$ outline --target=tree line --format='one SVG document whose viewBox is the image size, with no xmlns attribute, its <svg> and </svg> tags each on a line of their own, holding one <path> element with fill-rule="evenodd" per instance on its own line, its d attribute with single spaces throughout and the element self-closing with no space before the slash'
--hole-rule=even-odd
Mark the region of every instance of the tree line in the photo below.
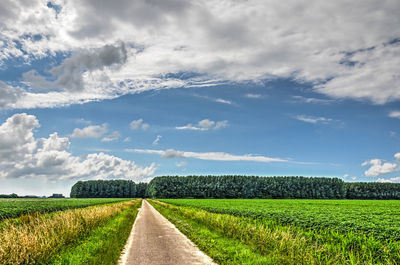
<svg viewBox="0 0 400 265">
<path fill-rule="evenodd" d="M 135 198 L 144 197 L 147 189 L 147 183 L 142 183 L 136 184 L 130 180 L 91 180 L 87 181 L 79 181 L 72 186 L 70 196 L 72 198 Z"/>
<path fill-rule="evenodd" d="M 400 199 L 400 183 L 391 183 L 359 182 L 349 183 L 337 178 L 291 176 L 283 177 L 269 177 L 247 176 L 234 175 L 230 176 L 162 176 L 154 178 L 149 184 L 145 183 L 140 183 L 136 184 L 132 181 L 126 180 L 102 180 L 80 181 L 75 184 L 71 190 L 71 197 L 82 198 L 91 198 L 100 197 L 109 198 L 113 197 L 120 198 L 135 198 L 139 197 L 162 198 L 256 198 L 283 199 L 287 198 L 300 199 Z"/>
</svg>

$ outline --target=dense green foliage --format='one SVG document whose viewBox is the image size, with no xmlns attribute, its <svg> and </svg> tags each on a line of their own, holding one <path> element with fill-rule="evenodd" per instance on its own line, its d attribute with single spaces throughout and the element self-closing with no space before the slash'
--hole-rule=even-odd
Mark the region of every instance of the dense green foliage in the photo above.
<svg viewBox="0 0 400 265">
<path fill-rule="evenodd" d="M 73 265 L 86 264 L 117 264 L 119 257 L 129 235 L 138 212 L 138 209 L 141 205 L 141 200 L 136 200 L 138 201 L 129 208 L 111 219 L 104 225 L 96 229 L 87 236 L 81 240 L 76 242 L 69 246 L 67 246 L 54 257 L 49 264 L 69 264 Z"/>
<path fill-rule="evenodd" d="M 89 181 L 79 181 L 72 186 L 70 196 L 72 198 L 137 198 L 136 189 L 136 185 L 133 181 L 127 180 L 91 180 Z"/>
<path fill-rule="evenodd" d="M 346 198 L 351 199 L 383 199 L 387 200 L 396 199 L 400 199 L 400 183 L 387 183 L 365 182 L 357 182 L 353 183 L 345 183 L 346 191 Z"/>
<path fill-rule="evenodd" d="M 137 184 L 136 185 L 136 197 L 139 198 L 144 198 L 146 197 L 146 193 L 148 185 L 147 183 L 139 183 Z"/>
<path fill-rule="evenodd" d="M 154 178 L 149 184 L 147 190 L 147 196 L 154 198 L 256 198 L 265 199 L 269 198 L 278 199 L 282 198 L 321 199 L 400 199 L 400 183 L 365 183 L 361 182 L 355 183 L 346 183 L 337 178 L 280 177 L 235 176 L 166 176 Z"/>
<path fill-rule="evenodd" d="M 295 177 L 267 177 L 245 176 L 192 176 L 182 177 L 178 176 L 172 177 L 155 177 L 149 184 L 147 194 L 149 197 L 160 198 L 186 198 L 190 197 L 195 198 L 313 198 L 320 199 L 345 198 L 345 189 L 342 180 L 335 178 L 317 178 Z"/>
<path fill-rule="evenodd" d="M 240 215 L 236 216 L 228 214 L 214 213 L 190 206 L 178 206 L 155 201 L 151 201 L 152 205 L 172 222 L 204 251 L 220 264 L 364 264 L 400 264 L 400 246 L 397 241 L 378 239 L 361 231 L 355 232 L 337 232 L 337 226 L 321 228 L 317 227 L 306 228 L 290 224 L 282 224 L 263 215 L 256 215 L 248 217 Z M 248 202 L 247 208 L 251 211 L 254 206 L 252 200 L 203 200 L 215 203 L 215 208 L 226 208 L 227 206 L 219 207 L 221 201 L 233 202 L 235 207 L 237 201 L 241 204 Z M 327 207 L 322 203 L 316 207 L 327 212 L 332 210 L 329 206 L 335 201 L 319 201 L 326 203 Z M 196 206 L 196 202 L 201 200 L 162 200 L 167 202 L 184 201 L 188 205 Z M 301 205 L 293 204 L 292 206 L 300 211 L 306 212 L 308 209 L 302 210 Z M 297 200 L 286 200 L 288 205 Z M 281 200 L 263 200 L 273 203 Z M 240 246 L 235 252 L 234 245 Z M 366 205 L 361 205 L 357 208 L 362 208 Z M 244 211 L 244 206 L 239 212 Z M 232 206 L 231 212 L 235 212 Z"/>
<path fill-rule="evenodd" d="M 328 229 L 341 232 L 362 232 L 368 235 L 372 235 L 376 238 L 388 240 L 400 240 L 400 201 L 342 200 L 261 200 L 257 199 L 253 200 L 238 199 L 230 200 L 218 200 L 206 199 L 202 200 L 188 199 L 165 199 L 161 201 L 176 205 L 194 207 L 217 213 L 230 214 L 230 215 L 272 220 L 285 225 L 294 225 L 309 229 Z"/>
<path fill-rule="evenodd" d="M 0 220 L 7 218 L 16 217 L 25 214 L 36 212 L 42 213 L 63 210 L 67 209 L 84 207 L 94 205 L 117 202 L 126 199 L 0 199 Z"/>
</svg>

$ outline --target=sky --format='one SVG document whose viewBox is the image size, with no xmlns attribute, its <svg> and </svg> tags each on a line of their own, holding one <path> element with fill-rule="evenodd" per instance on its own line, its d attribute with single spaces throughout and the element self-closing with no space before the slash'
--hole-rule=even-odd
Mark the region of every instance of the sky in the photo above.
<svg viewBox="0 0 400 265">
<path fill-rule="evenodd" d="M 313 0 L 280 1 L 274 0 L 188 0 L 58 0 L 54 1 L 24 0 L 2 0 L 0 8 L 0 193 L 48 195 L 55 193 L 69 194 L 71 186 L 79 180 L 100 179 L 128 179 L 137 182 L 147 182 L 159 175 L 232 175 L 336 177 L 347 181 L 400 182 L 400 2 L 396 0 L 317 1 Z"/>
</svg>

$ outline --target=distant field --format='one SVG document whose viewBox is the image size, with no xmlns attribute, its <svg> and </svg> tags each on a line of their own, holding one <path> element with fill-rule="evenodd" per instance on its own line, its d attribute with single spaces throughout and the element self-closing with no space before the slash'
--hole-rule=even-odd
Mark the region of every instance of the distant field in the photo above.
<svg viewBox="0 0 400 265">
<path fill-rule="evenodd" d="M 166 202 L 170 204 L 194 207 L 216 213 L 228 214 L 236 216 L 242 216 L 272 220 L 285 225 L 294 225 L 315 230 L 318 229 L 326 229 L 335 230 L 341 232 L 360 231 L 380 239 L 400 240 L 400 201 L 358 200 L 299 200 L 237 199 L 165 199 L 160 201 Z"/>
<path fill-rule="evenodd" d="M 108 198 L 104 199 L 94 198 L 96 199 L 0 199 L 0 220 L 8 218 L 17 217 L 23 214 L 26 214 L 36 212 L 44 213 L 75 208 L 79 208 L 89 206 L 117 202 L 127 200 L 127 199 Z"/>
<path fill-rule="evenodd" d="M 396 264 L 400 264 L 400 201 L 316 200 L 236 199 L 161 199 L 150 201 L 155 207 L 203 250 L 219 264 Z"/>
</svg>

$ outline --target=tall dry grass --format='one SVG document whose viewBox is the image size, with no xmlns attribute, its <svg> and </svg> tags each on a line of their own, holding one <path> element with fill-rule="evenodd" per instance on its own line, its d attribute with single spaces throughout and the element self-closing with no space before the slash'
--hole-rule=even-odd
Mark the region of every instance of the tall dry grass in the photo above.
<svg viewBox="0 0 400 265">
<path fill-rule="evenodd" d="M 134 201 L 125 202 L 98 206 L 93 206 L 85 208 L 68 210 L 50 214 L 35 214 L 22 216 L 16 219 L 4 220 L 0 229 L 0 264 L 39 264 L 43 263 L 55 254 L 64 245 L 72 242 L 80 238 L 112 217 L 129 207 Z"/>
</svg>

